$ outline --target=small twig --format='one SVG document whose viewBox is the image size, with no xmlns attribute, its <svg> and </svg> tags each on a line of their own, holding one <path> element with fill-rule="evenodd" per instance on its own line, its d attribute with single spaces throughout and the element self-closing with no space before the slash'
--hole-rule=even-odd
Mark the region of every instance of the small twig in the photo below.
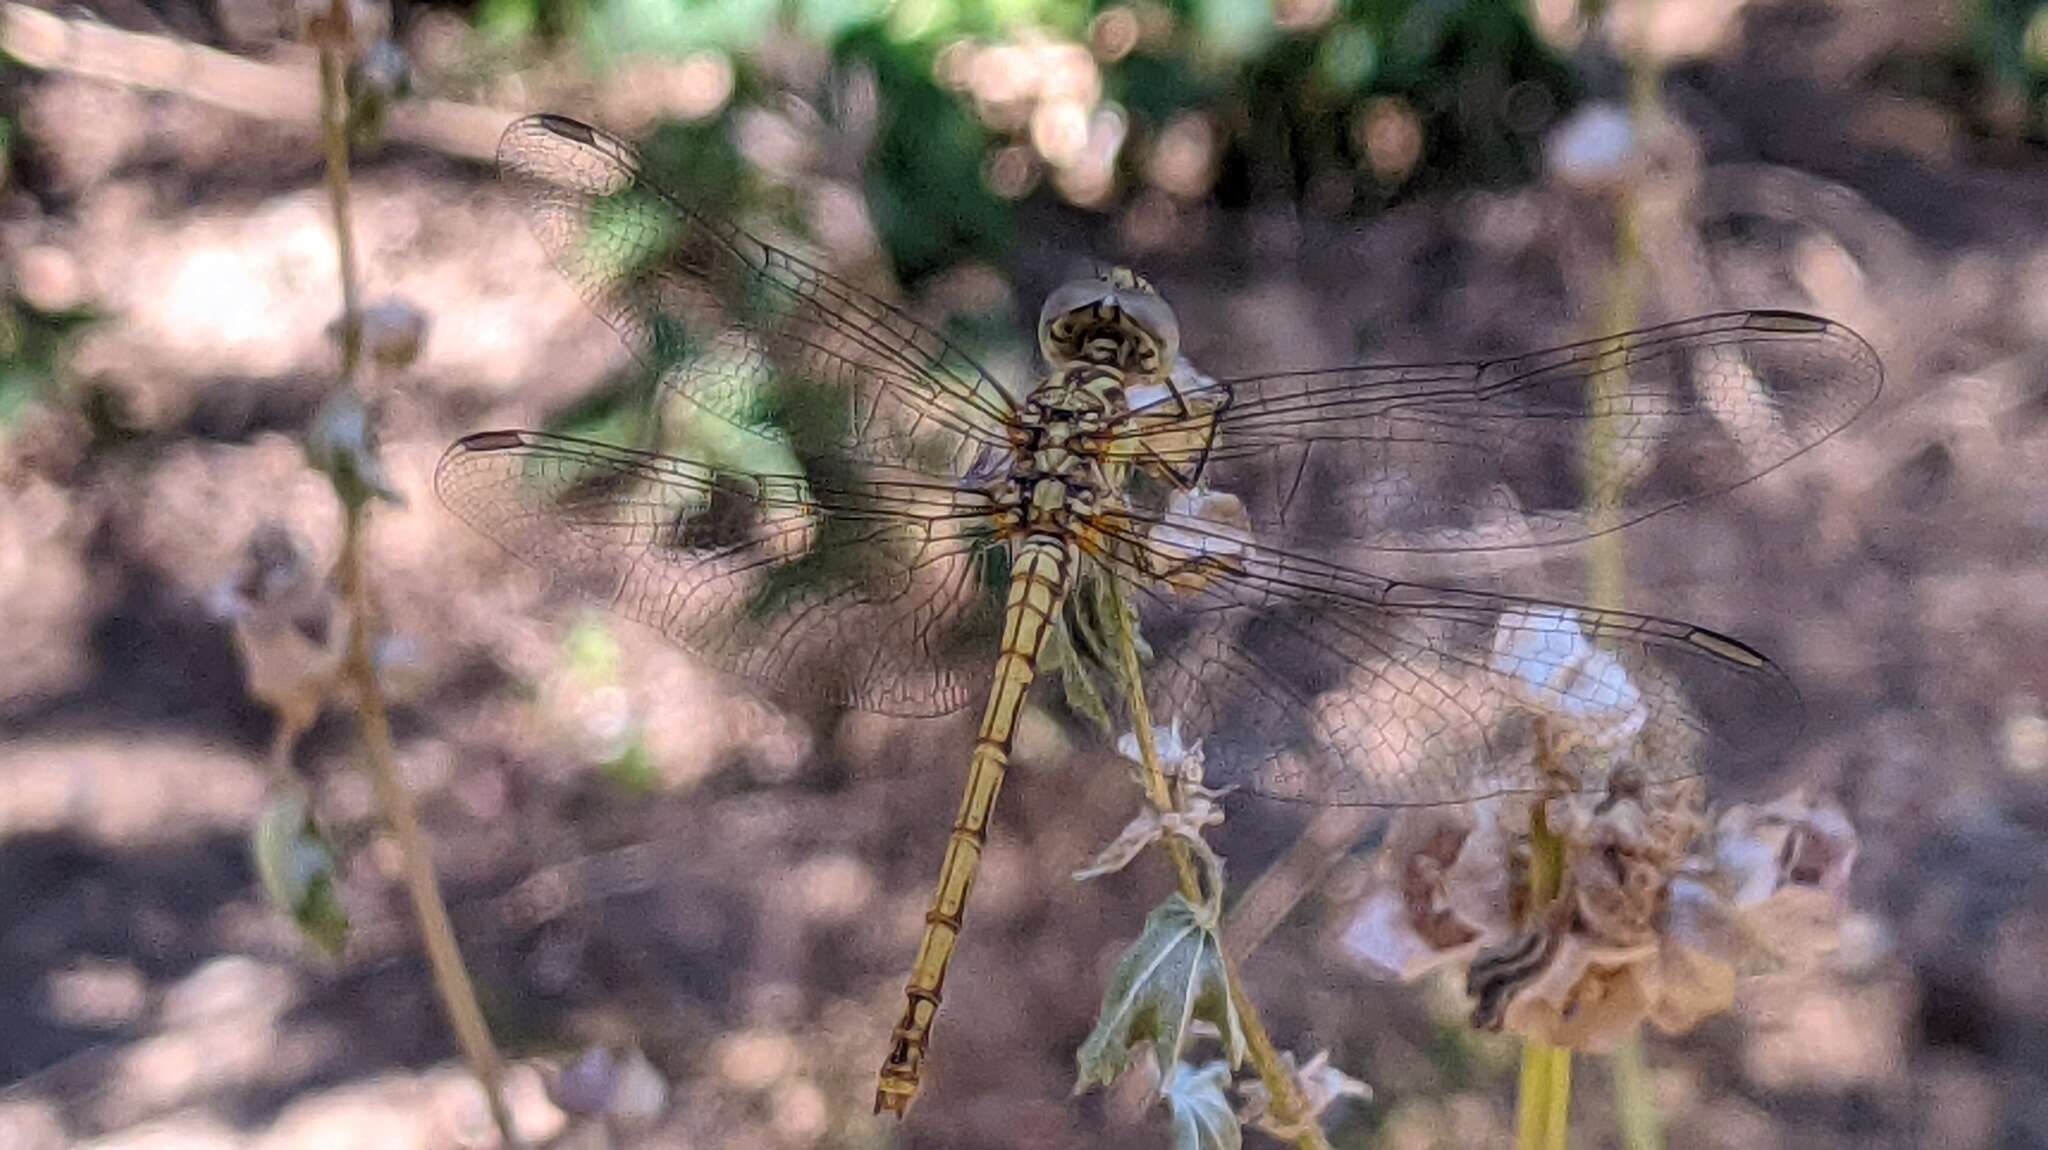
<svg viewBox="0 0 2048 1150">
<path fill-rule="evenodd" d="M 506 1148 L 522 1148 L 503 1097 L 501 1063 L 452 928 L 412 797 L 398 771 L 386 708 L 373 651 L 371 602 L 363 558 L 363 541 L 369 500 L 366 493 L 344 493 L 344 532 L 338 572 L 349 625 L 341 673 L 350 685 L 373 785 L 382 814 L 399 846 L 408 892 L 427 954 L 434 984 L 464 1057 L 484 1093 L 489 1112 Z M 360 301 L 349 200 L 348 109 L 342 50 L 351 40 L 348 0 L 331 0 L 327 27 L 318 34 L 322 125 L 326 159 L 326 181 L 332 206 L 344 310 L 340 390 L 353 389 L 360 361 Z"/>
<path fill-rule="evenodd" d="M 1245 1038 L 1248 1055 L 1273 1103 L 1273 1113 L 1282 1126 L 1299 1129 L 1291 1142 L 1300 1150 L 1330 1150 L 1318 1122 L 1307 1116 L 1310 1110 L 1242 983 L 1236 964 L 1225 950 L 1222 963 L 1230 996 Z M 1162 814 L 1173 810 L 1171 788 L 1158 759 L 1131 620 L 1119 586 L 1112 577 L 1107 594 L 1117 627 L 1117 641 L 1125 684 L 1127 704 L 1136 729 L 1148 798 Z M 1172 835 L 1163 837 L 1175 866 L 1182 895 L 1198 906 L 1204 904 L 1200 872 L 1185 844 Z"/>
<path fill-rule="evenodd" d="M 280 710 L 277 714 L 269 752 L 266 761 L 274 784 L 282 790 L 298 786 L 300 782 L 292 764 L 297 744 L 307 726 Z"/>
<path fill-rule="evenodd" d="M 489 1111 L 506 1147 L 522 1147 L 503 1097 L 501 1064 L 439 890 L 428 843 L 420 827 L 413 799 L 396 767 L 389 724 L 373 657 L 367 587 L 361 559 L 364 511 L 359 507 L 348 510 L 341 561 L 344 591 L 350 606 L 350 629 L 344 673 L 352 685 L 365 751 L 379 805 L 399 846 L 408 892 L 425 946 L 436 990 L 468 1065 L 484 1091 Z"/>
<path fill-rule="evenodd" d="M 361 320 L 360 289 L 355 271 L 355 246 L 349 200 L 350 168 L 347 95 L 345 89 L 344 64 L 333 40 L 348 35 L 347 0 L 334 0 L 330 10 L 337 27 L 328 33 L 319 49 L 322 131 L 325 154 L 326 182 L 333 218 L 342 293 L 340 387 L 353 387 L 361 357 Z M 351 624 L 361 621 L 361 615 L 355 615 Z"/>
</svg>

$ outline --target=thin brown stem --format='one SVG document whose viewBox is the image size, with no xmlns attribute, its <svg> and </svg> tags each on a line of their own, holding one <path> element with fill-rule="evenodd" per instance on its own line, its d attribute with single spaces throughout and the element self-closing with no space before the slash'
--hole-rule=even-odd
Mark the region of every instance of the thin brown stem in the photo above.
<svg viewBox="0 0 2048 1150">
<path fill-rule="evenodd" d="M 360 289 L 355 268 L 355 246 L 350 207 L 350 161 L 348 131 L 348 106 L 341 46 L 349 42 L 351 30 L 348 0 L 333 0 L 327 19 L 332 25 L 318 36 L 322 131 L 326 163 L 326 183 L 332 212 L 343 301 L 340 381 L 343 387 L 353 386 L 360 359 Z"/>
<path fill-rule="evenodd" d="M 367 499 L 345 497 L 344 533 L 339 568 L 348 626 L 342 673 L 351 688 L 367 761 L 379 807 L 399 847 L 406 885 L 428 958 L 434 985 L 468 1066 L 485 1094 L 486 1104 L 504 1147 L 523 1148 L 503 1097 L 501 1063 L 453 931 L 414 802 L 397 769 L 388 716 L 374 659 L 371 602 L 363 558 Z M 360 300 L 349 199 L 348 111 L 342 52 L 351 39 L 348 0 L 332 0 L 325 28 L 318 31 L 326 180 L 333 215 L 343 301 L 340 389 L 353 388 L 360 361 Z"/>
<path fill-rule="evenodd" d="M 484 1092 L 491 1116 L 505 1147 L 522 1147 L 503 1097 L 501 1063 L 459 948 L 431 861 L 430 846 L 420 826 L 416 806 L 397 769 L 387 713 L 374 662 L 368 593 L 362 560 L 363 508 L 348 510 L 341 559 L 341 577 L 350 615 L 344 673 L 353 691 L 365 754 L 380 809 L 399 847 L 407 889 L 429 961 L 435 987 L 465 1059 Z"/>
<path fill-rule="evenodd" d="M 1296 1131 L 1291 1143 L 1300 1150 L 1329 1150 L 1329 1145 L 1250 998 L 1245 991 L 1237 967 L 1226 949 L 1222 958 L 1230 998 L 1246 1041 L 1247 1054 L 1273 1102 L 1273 1114 L 1281 1124 Z M 1172 789 L 1159 762 L 1131 620 L 1127 614 L 1120 586 L 1112 580 L 1108 597 L 1117 625 L 1119 651 L 1128 707 L 1136 729 L 1148 798 L 1161 813 L 1173 810 Z M 1203 903 L 1201 874 L 1187 846 L 1170 834 L 1164 839 L 1175 866 L 1182 895 L 1199 906 Z"/>
</svg>

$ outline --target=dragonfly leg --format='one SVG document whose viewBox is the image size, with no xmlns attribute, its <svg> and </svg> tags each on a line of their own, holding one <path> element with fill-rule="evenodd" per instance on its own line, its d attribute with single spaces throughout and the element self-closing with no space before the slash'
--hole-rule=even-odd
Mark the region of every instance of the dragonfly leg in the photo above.
<svg viewBox="0 0 2048 1150">
<path fill-rule="evenodd" d="M 944 862 L 906 989 L 906 1005 L 878 1080 L 875 1111 L 903 1115 L 915 1099 L 946 972 L 961 929 L 964 910 L 986 841 L 988 824 L 1006 772 L 1010 747 L 1022 702 L 1035 674 L 1036 661 L 1065 590 L 1071 554 L 1060 540 L 1035 538 L 1025 544 L 1014 564 L 1007 603 L 1002 653 L 969 770 L 968 783 L 948 841 Z"/>
</svg>

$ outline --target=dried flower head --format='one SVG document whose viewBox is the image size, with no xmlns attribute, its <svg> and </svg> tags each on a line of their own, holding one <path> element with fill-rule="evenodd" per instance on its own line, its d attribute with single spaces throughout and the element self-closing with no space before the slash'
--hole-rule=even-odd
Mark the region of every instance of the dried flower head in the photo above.
<svg viewBox="0 0 2048 1150">
<path fill-rule="evenodd" d="M 214 588 L 209 601 L 216 615 L 230 624 L 251 695 L 278 713 L 282 724 L 295 733 L 313 722 L 339 674 L 348 617 L 330 582 L 317 572 L 298 539 L 284 525 L 266 521 L 251 534 L 235 572 Z"/>
<path fill-rule="evenodd" d="M 1170 496 L 1164 518 L 1147 532 L 1152 556 L 1171 556 L 1173 566 L 1153 572 L 1179 590 L 1196 592 L 1210 585 L 1213 570 L 1238 571 L 1251 552 L 1249 515 L 1238 496 L 1199 487 L 1176 491 Z"/>
<path fill-rule="evenodd" d="M 1406 981 L 1446 966 L 1463 966 L 1477 1025 L 1501 1028 L 1532 1039 L 1586 1051 L 1609 1051 L 1647 1020 L 1666 1032 L 1681 1032 L 1732 1005 L 1738 974 L 1820 959 L 1839 945 L 1847 876 L 1856 852 L 1856 833 L 1840 809 L 1796 793 L 1768 805 L 1731 807 L 1709 826 L 1696 783 L 1648 787 L 1623 769 L 1604 793 L 1545 799 L 1544 817 L 1564 848 L 1559 895 L 1545 906 L 1527 906 L 1526 884 L 1531 848 L 1530 805 L 1507 800 L 1403 814 L 1391 831 L 1374 886 L 1341 937 L 1345 947 L 1368 966 Z"/>
</svg>

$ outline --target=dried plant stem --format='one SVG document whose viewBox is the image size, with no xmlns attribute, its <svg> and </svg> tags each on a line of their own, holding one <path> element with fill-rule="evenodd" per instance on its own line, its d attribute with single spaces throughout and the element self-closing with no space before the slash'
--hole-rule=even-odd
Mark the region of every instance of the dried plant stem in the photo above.
<svg viewBox="0 0 2048 1150">
<path fill-rule="evenodd" d="M 1128 707 L 1144 767 L 1143 780 L 1148 799 L 1159 812 L 1168 813 L 1176 809 L 1172 785 L 1160 767 L 1151 715 L 1142 688 L 1142 671 L 1120 591 L 1112 580 L 1111 603 L 1117 617 L 1118 643 Z M 1206 901 L 1199 870 L 1186 843 L 1171 834 L 1163 840 L 1173 862 L 1181 894 L 1192 904 L 1200 906 Z"/>
<path fill-rule="evenodd" d="M 355 245 L 349 201 L 350 167 L 347 94 L 345 88 L 345 65 L 338 45 L 347 41 L 351 25 L 347 0 L 332 0 L 329 19 L 334 25 L 320 37 L 319 57 L 322 133 L 325 154 L 326 182 L 332 212 L 343 301 L 341 322 L 342 344 L 340 386 L 352 387 L 361 358 L 360 288 L 355 270 Z"/>
<path fill-rule="evenodd" d="M 429 961 L 435 987 L 468 1066 L 483 1089 L 490 1114 L 505 1147 L 521 1147 L 502 1093 L 500 1060 L 455 937 L 411 795 L 397 769 L 389 725 L 373 658 L 367 588 L 362 561 L 363 507 L 348 511 L 341 560 L 343 590 L 350 608 L 349 637 L 343 672 L 353 691 L 366 756 L 380 809 L 399 847 L 407 888 Z"/>
<path fill-rule="evenodd" d="M 411 795 L 398 772 L 389 723 L 373 653 L 371 604 L 363 557 L 368 500 L 344 495 L 345 515 L 339 574 L 349 624 L 341 674 L 351 690 L 368 765 L 381 812 L 398 844 L 408 892 L 426 950 L 434 985 L 468 1066 L 484 1092 L 487 1107 L 504 1147 L 523 1148 L 503 1097 L 501 1063 L 455 937 Z M 352 388 L 360 363 L 360 302 L 349 201 L 348 109 L 341 47 L 350 41 L 348 0 L 333 0 L 319 46 L 323 138 L 343 300 L 340 389 Z"/>
<path fill-rule="evenodd" d="M 1237 966 L 1225 949 L 1222 962 L 1231 1000 L 1244 1034 L 1248 1055 L 1273 1103 L 1273 1114 L 1281 1123 L 1297 1129 L 1292 1144 L 1300 1150 L 1330 1150 L 1318 1122 L 1309 1116 L 1308 1106 L 1241 981 Z M 1119 586 L 1112 578 L 1109 591 L 1128 709 L 1136 730 L 1148 799 L 1163 813 L 1174 810 L 1173 787 L 1159 763 L 1133 627 Z M 1170 834 L 1164 840 L 1173 861 L 1182 895 L 1198 906 L 1204 903 L 1200 871 L 1186 845 Z"/>
<path fill-rule="evenodd" d="M 1522 1052 L 1517 1123 L 1517 1150 L 1563 1150 L 1567 1146 L 1571 1084 L 1571 1050 L 1535 1041 L 1525 1041 Z M 1539 801 L 1532 810 L 1529 904 L 1533 914 L 1539 916 L 1558 894 L 1563 872 L 1563 839 L 1549 829 L 1544 804 Z"/>
</svg>

